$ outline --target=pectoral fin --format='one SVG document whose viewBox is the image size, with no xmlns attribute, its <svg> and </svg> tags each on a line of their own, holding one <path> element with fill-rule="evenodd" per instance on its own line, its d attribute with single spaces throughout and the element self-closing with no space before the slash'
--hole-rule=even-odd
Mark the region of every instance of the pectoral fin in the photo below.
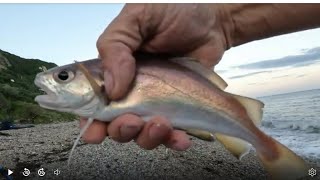
<svg viewBox="0 0 320 180">
<path fill-rule="evenodd" d="M 106 105 L 109 101 L 107 97 L 102 90 L 102 86 L 99 85 L 93 77 L 88 70 L 83 64 L 76 61 L 75 62 L 76 65 L 79 69 L 85 76 L 89 82 L 95 94 L 103 100 Z"/>
<path fill-rule="evenodd" d="M 242 156 L 243 157 L 250 152 L 251 148 L 251 145 L 245 141 L 238 138 L 233 137 L 217 133 L 215 133 L 215 136 L 217 140 L 223 144 L 225 148 L 229 151 L 236 157 L 240 160 L 241 160 Z"/>
</svg>

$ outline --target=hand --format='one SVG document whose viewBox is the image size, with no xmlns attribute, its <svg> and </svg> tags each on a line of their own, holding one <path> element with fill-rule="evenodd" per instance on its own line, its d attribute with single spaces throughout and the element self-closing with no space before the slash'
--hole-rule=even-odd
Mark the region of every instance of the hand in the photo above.
<svg viewBox="0 0 320 180">
<path fill-rule="evenodd" d="M 121 12 L 106 29 L 98 40 L 97 45 L 98 50 L 106 71 L 104 75 L 106 88 L 108 96 L 112 99 L 118 99 L 125 95 L 135 73 L 135 58 L 131 55 L 136 51 L 143 51 L 151 53 L 168 53 L 176 55 L 195 57 L 204 65 L 210 67 L 218 63 L 224 52 L 229 47 L 226 34 L 228 33 L 225 27 L 223 15 L 222 6 L 214 5 L 198 4 L 194 5 L 188 4 L 152 4 L 140 5 L 130 4 L 125 6 Z M 191 144 L 189 138 L 184 132 L 173 129 L 169 121 L 162 117 L 156 117 L 145 123 L 140 117 L 130 114 L 126 114 L 117 118 L 110 123 L 96 121 L 92 124 L 83 137 L 86 142 L 93 143 L 101 143 L 107 134 L 115 140 L 121 142 L 127 142 L 133 139 L 143 148 L 148 149 L 152 149 L 161 144 L 176 150 L 186 150 Z M 81 119 L 81 126 L 84 125 L 85 120 Z"/>
</svg>

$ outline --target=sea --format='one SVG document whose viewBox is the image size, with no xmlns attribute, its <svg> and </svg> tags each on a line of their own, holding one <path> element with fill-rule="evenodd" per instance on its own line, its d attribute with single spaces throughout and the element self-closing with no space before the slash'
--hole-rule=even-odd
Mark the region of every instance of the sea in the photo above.
<svg viewBox="0 0 320 180">
<path fill-rule="evenodd" d="M 289 93 L 257 98 L 265 103 L 264 112 L 261 129 L 267 134 L 273 137 L 299 155 L 320 163 L 320 93 L 320 89 L 312 90 Z"/>
</svg>

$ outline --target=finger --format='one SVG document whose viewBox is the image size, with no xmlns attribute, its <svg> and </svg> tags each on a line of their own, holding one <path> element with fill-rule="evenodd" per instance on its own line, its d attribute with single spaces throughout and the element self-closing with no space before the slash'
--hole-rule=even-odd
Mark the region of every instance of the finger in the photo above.
<svg viewBox="0 0 320 180">
<path fill-rule="evenodd" d="M 189 140 L 189 136 L 183 131 L 178 130 L 174 130 L 171 134 L 170 137 L 166 143 L 164 143 L 166 147 L 179 151 L 183 151 L 189 148 L 191 145 L 192 144 L 190 138 Z"/>
<path fill-rule="evenodd" d="M 95 120 L 94 121 L 88 128 L 85 132 L 82 138 L 85 142 L 92 144 L 98 144 L 102 142 L 105 138 L 107 135 L 107 130 L 108 124 L 104 122 Z M 80 119 L 80 128 L 81 128 L 86 124 L 87 120 L 85 119 Z"/>
<path fill-rule="evenodd" d="M 112 99 L 117 99 L 122 97 L 126 93 L 131 82 L 134 76 L 135 70 L 135 59 L 131 54 L 138 49 L 143 40 L 142 36 L 140 33 L 140 28 L 139 19 L 144 6 L 136 5 L 126 5 L 121 12 L 118 17 L 116 17 L 99 38 L 97 42 L 97 47 L 101 58 L 103 62 L 105 83 L 106 89 L 108 96 Z"/>
<path fill-rule="evenodd" d="M 224 53 L 225 49 L 222 45 L 222 42 L 217 42 L 220 40 L 210 40 L 205 44 L 199 47 L 187 54 L 187 56 L 193 57 L 199 60 L 201 64 L 205 65 L 206 67 L 210 67 L 214 66 L 219 63 Z M 214 52 L 216 53 L 211 53 Z"/>
<path fill-rule="evenodd" d="M 144 123 L 144 121 L 139 117 L 135 115 L 131 114 L 126 114 L 118 117 L 109 124 L 108 131 L 109 135 L 112 139 L 117 141 L 120 142 L 128 142 L 136 137 L 141 130 L 142 130 Z"/>
<path fill-rule="evenodd" d="M 135 58 L 131 55 L 132 51 L 125 50 L 126 47 L 120 47 L 124 45 L 116 45 L 112 44 L 107 48 L 104 49 L 110 53 L 102 57 L 102 59 L 104 66 L 104 82 L 106 90 L 107 96 L 111 99 L 115 100 L 120 98 L 124 96 L 128 90 L 129 86 L 132 81 L 135 74 Z"/>
<path fill-rule="evenodd" d="M 136 140 L 136 143 L 141 147 L 149 150 L 153 149 L 163 143 L 166 142 L 170 135 L 173 130 L 169 121 L 166 119 L 162 117 L 155 117 L 146 123 L 142 131 Z"/>
</svg>

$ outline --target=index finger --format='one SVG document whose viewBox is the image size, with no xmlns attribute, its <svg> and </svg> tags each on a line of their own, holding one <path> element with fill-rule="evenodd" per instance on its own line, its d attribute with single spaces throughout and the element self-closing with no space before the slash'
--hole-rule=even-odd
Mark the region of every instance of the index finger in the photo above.
<svg viewBox="0 0 320 180">
<path fill-rule="evenodd" d="M 135 59 L 132 54 L 132 53 L 138 49 L 140 45 L 143 40 L 142 36 L 140 32 L 140 25 L 139 20 L 141 15 L 141 11 L 143 11 L 143 6 L 139 5 L 126 5 L 121 12 L 112 22 L 106 29 L 99 38 L 97 42 L 97 47 L 101 58 L 103 62 L 106 91 L 111 99 L 117 99 L 122 97 L 126 93 L 129 86 L 134 76 L 135 70 Z"/>
</svg>

